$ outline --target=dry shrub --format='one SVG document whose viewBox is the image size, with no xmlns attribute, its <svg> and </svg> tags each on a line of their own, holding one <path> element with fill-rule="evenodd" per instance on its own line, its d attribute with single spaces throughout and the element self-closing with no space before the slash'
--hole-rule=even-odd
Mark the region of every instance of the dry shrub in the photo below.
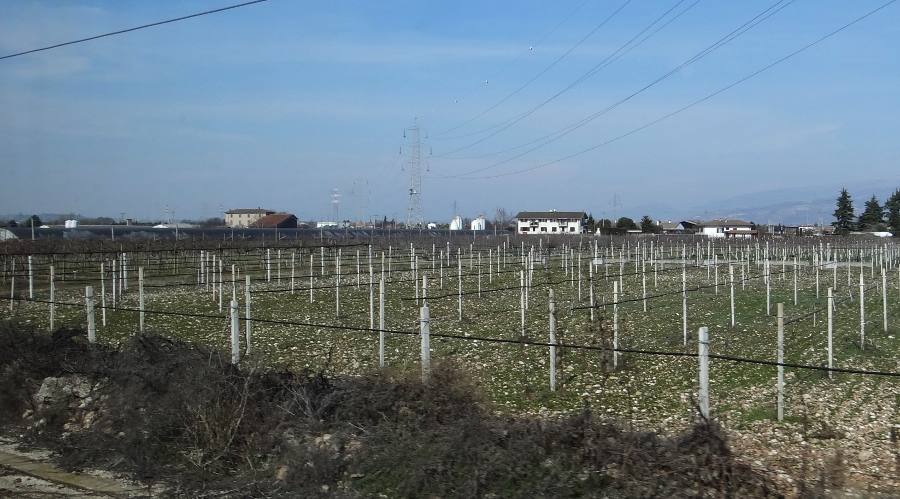
<svg viewBox="0 0 900 499">
<path fill-rule="evenodd" d="M 44 377 L 78 374 L 102 381 L 98 397 L 87 409 L 99 414 L 88 428 L 40 433 L 40 442 L 57 450 L 68 467 L 92 466 L 129 472 L 144 480 L 167 479 L 172 495 L 195 496 L 208 491 L 226 492 L 226 496 L 369 497 L 381 494 L 391 497 L 626 497 L 645 496 L 700 497 L 762 497 L 779 495 L 769 480 L 735 461 L 718 426 L 705 421 L 678 438 L 663 438 L 653 433 L 630 432 L 594 418 L 588 410 L 557 420 L 497 415 L 468 377 L 452 366 L 438 364 L 427 386 L 413 373 L 384 372 L 356 378 L 325 377 L 322 373 L 239 370 L 216 352 L 156 336 L 136 336 L 118 351 L 87 347 L 77 334 L 61 333 L 52 337 L 0 327 L 0 345 L 17 345 L 16 353 L 0 353 L 0 398 L 21 408 Z M 10 411 L 2 417 L 8 423 L 17 422 L 18 412 Z M 17 390 L 14 385 L 24 379 L 26 388 Z"/>
</svg>

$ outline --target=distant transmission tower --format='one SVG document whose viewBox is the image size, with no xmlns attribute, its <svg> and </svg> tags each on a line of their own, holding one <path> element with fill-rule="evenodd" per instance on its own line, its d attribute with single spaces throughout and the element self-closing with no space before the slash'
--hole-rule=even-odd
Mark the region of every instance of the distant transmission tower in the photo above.
<svg viewBox="0 0 900 499">
<path fill-rule="evenodd" d="M 341 225 L 340 214 L 340 196 L 341 198 L 338 188 L 332 189 L 331 198 L 332 216 L 334 221 L 340 225 Z"/>
<path fill-rule="evenodd" d="M 406 164 L 409 176 L 409 200 L 406 223 L 407 227 L 424 227 L 424 218 L 422 210 L 421 194 L 422 188 L 422 166 L 423 160 L 422 156 L 421 131 L 416 120 L 413 126 L 404 130 L 404 136 L 407 140 L 407 154 L 408 156 Z"/>
</svg>

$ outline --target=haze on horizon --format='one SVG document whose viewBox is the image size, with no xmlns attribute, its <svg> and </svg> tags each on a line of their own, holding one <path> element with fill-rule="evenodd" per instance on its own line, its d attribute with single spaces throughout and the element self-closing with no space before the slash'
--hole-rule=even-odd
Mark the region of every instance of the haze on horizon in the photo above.
<svg viewBox="0 0 900 499">
<path fill-rule="evenodd" d="M 428 167 L 422 191 L 425 218 L 448 221 L 455 201 L 462 216 L 493 215 L 495 210 L 586 210 L 597 216 L 689 216 L 700 207 L 717 216 L 733 199 L 792 197 L 834 198 L 840 185 L 857 186 L 856 203 L 899 185 L 900 63 L 895 50 L 900 44 L 900 5 L 892 4 L 832 37 L 753 78 L 646 129 L 640 127 L 718 90 L 884 4 L 884 0 L 711 2 L 684 0 L 641 2 L 586 0 L 555 2 L 346 2 L 327 4 L 272 1 L 116 36 L 0 61 L 0 175 L 0 213 L 59 212 L 161 218 L 167 206 L 180 218 L 206 218 L 228 208 L 261 206 L 295 213 L 302 219 L 328 219 L 332 188 L 342 193 L 342 213 L 349 218 L 404 218 L 408 199 L 403 129 L 417 122 L 427 134 L 423 147 Z M 228 5 L 221 0 L 126 4 L 105 0 L 58 2 L 35 0 L 0 4 L 0 51 L 2 55 Z M 774 14 L 739 37 L 608 112 L 602 111 L 659 77 L 774 4 Z M 635 36 L 649 38 L 510 127 L 495 127 L 529 111 L 577 80 Z M 602 115 L 552 143 L 497 166 L 529 148 L 508 150 L 556 132 L 596 112 Z M 571 156 L 635 129 L 639 131 L 585 153 Z M 483 169 L 469 177 L 500 175 L 540 167 L 495 178 L 446 178 Z"/>
</svg>

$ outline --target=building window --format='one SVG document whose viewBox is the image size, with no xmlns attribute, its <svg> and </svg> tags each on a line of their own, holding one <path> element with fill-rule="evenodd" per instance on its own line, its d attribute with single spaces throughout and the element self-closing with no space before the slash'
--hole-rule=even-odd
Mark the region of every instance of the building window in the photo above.
<svg viewBox="0 0 900 499">
<path fill-rule="evenodd" d="M 547 228 L 545 227 L 541 227 L 541 232 L 547 232 Z"/>
<path fill-rule="evenodd" d="M 570 232 L 575 232 L 575 227 L 570 227 Z"/>
<path fill-rule="evenodd" d="M 556 232 L 557 231 L 557 227 L 553 227 L 552 230 L 552 232 Z"/>
</svg>

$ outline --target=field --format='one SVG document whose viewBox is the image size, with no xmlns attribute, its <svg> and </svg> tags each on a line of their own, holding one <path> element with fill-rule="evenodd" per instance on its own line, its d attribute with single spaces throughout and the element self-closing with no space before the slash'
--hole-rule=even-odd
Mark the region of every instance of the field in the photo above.
<svg viewBox="0 0 900 499">
<path fill-rule="evenodd" d="M 714 241 L 684 237 L 608 238 L 471 237 L 287 243 L 267 247 L 231 246 L 166 249 L 124 248 L 128 286 L 113 299 L 113 285 L 126 286 L 121 269 L 123 251 L 76 250 L 55 253 L 8 248 L 3 260 L 1 317 L 50 328 L 51 307 L 55 326 L 86 327 L 85 286 L 93 286 L 97 341 L 116 345 L 140 330 L 139 269 L 143 269 L 144 328 L 227 351 L 231 348 L 230 302 L 234 294 L 240 315 L 242 365 L 319 370 L 338 375 L 359 375 L 379 369 L 379 335 L 384 334 L 384 364 L 391 369 L 417 372 L 421 367 L 420 325 L 422 297 L 427 294 L 431 361 L 451 363 L 470 374 L 500 413 L 554 416 L 585 408 L 636 428 L 671 434 L 689 426 L 698 416 L 698 327 L 710 330 L 710 414 L 727 429 L 734 445 L 753 467 L 771 472 L 779 480 L 827 478 L 839 486 L 871 493 L 900 491 L 900 416 L 900 346 L 897 335 L 900 318 L 900 247 L 890 242 L 833 238 Z M 777 361 L 777 303 L 784 306 L 784 419 L 777 418 L 777 366 L 754 361 Z M 828 365 L 827 288 L 834 286 L 833 328 L 833 367 L 867 373 L 832 372 L 816 369 Z M 549 290 L 555 299 L 556 390 L 550 388 Z M 860 333 L 860 275 L 863 279 L 865 340 Z M 379 284 L 384 280 L 384 328 L 379 327 Z M 686 338 L 683 317 L 684 295 L 687 306 Z M 29 275 L 33 276 L 33 298 L 29 299 Z M 53 300 L 50 296 L 50 266 L 53 270 Z M 245 318 L 249 291 L 251 321 Z M 734 326 L 730 317 L 733 282 Z M 523 332 L 521 304 L 526 303 Z"/>
</svg>

